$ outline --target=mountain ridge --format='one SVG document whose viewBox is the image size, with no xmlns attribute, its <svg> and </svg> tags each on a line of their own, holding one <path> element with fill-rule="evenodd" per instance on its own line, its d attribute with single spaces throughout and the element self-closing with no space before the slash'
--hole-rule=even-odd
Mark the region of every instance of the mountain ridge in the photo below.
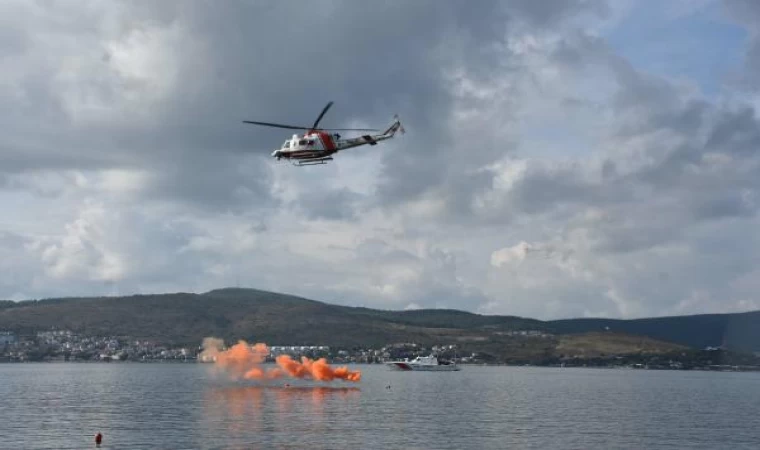
<svg viewBox="0 0 760 450">
<path fill-rule="evenodd" d="M 520 342 L 513 332 L 530 330 L 554 336 L 605 332 L 645 337 L 659 342 L 698 349 L 712 346 L 744 351 L 760 351 L 760 310 L 741 313 L 706 314 L 629 319 L 577 318 L 544 321 L 525 317 L 505 315 L 485 315 L 453 309 L 388 310 L 337 305 L 298 296 L 248 288 L 221 288 L 202 293 L 137 294 L 128 296 L 49 298 L 16 302 L 0 301 L 0 329 L 24 333 L 55 327 L 97 334 L 121 335 L 173 344 L 197 345 L 204 336 L 215 336 L 230 340 L 242 339 L 278 343 L 282 345 L 380 346 L 396 342 L 416 342 L 427 345 L 449 342 L 496 354 L 521 354 L 525 348 L 537 354 L 551 351 L 559 345 L 556 338 Z"/>
</svg>

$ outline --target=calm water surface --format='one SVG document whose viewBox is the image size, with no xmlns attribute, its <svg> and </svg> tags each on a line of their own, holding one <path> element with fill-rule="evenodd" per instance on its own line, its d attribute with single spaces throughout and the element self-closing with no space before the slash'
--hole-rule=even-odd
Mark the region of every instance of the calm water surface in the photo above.
<svg viewBox="0 0 760 450">
<path fill-rule="evenodd" d="M 760 449 L 760 373 L 725 373 L 467 366 L 457 373 L 396 373 L 375 365 L 357 366 L 363 373 L 362 382 L 324 384 L 283 381 L 269 387 L 225 382 L 212 375 L 211 366 L 200 364 L 0 364 L 0 449 L 95 449 L 94 436 L 99 431 L 105 436 L 100 449 L 234 449 L 265 448 L 354 449 L 377 448 L 434 449 Z"/>
</svg>

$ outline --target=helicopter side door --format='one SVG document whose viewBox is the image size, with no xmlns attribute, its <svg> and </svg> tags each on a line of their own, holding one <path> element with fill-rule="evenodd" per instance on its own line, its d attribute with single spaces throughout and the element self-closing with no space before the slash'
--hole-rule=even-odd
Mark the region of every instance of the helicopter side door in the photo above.
<svg viewBox="0 0 760 450">
<path fill-rule="evenodd" d="M 311 134 L 307 136 L 302 139 L 304 145 L 304 149 L 307 150 L 316 151 L 320 152 L 324 150 L 324 146 L 321 138 L 320 140 L 320 135 L 315 133 L 316 134 Z M 299 144 L 301 143 L 299 140 Z"/>
</svg>

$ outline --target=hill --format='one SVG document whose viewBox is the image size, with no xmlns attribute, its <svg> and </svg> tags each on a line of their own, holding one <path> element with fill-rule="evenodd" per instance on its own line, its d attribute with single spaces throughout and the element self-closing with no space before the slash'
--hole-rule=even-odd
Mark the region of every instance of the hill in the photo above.
<svg viewBox="0 0 760 450">
<path fill-rule="evenodd" d="M 656 340 L 648 337 L 614 333 L 590 332 L 588 333 L 564 335 L 559 336 L 559 342 L 555 349 L 559 356 L 576 356 L 584 358 L 596 358 L 620 354 L 662 354 L 678 350 L 685 350 L 687 347 Z"/>
<path fill-rule="evenodd" d="M 55 327 L 93 335 L 127 336 L 143 340 L 152 340 L 171 345 L 197 346 L 205 336 L 220 337 L 228 341 L 240 339 L 265 342 L 275 345 L 325 345 L 344 348 L 367 347 L 378 348 L 391 343 L 412 342 L 427 346 L 456 343 L 463 351 L 480 352 L 497 360 L 525 362 L 555 357 L 563 353 L 638 353 L 655 349 L 660 352 L 676 351 L 685 347 L 700 348 L 725 344 L 742 349 L 760 350 L 760 335 L 750 324 L 760 318 L 760 312 L 741 314 L 675 317 L 633 320 L 579 319 L 544 321 L 513 316 L 486 316 L 454 310 L 391 311 L 333 305 L 299 297 L 251 289 L 220 289 L 201 294 L 183 293 L 119 297 L 50 299 L 0 303 L 0 329 L 26 334 Z M 641 336 L 650 338 L 643 342 Z"/>
<path fill-rule="evenodd" d="M 360 345 L 381 346 L 391 342 L 417 342 L 423 344 L 438 343 L 443 335 L 461 341 L 483 341 L 495 331 L 541 327 L 541 321 L 504 316 L 488 317 L 454 310 L 388 311 L 333 305 L 298 297 L 251 289 L 221 289 L 202 294 L 183 293 L 121 297 L 52 299 L 20 302 L 0 310 L 0 328 L 26 333 L 53 327 L 87 332 L 93 334 L 129 335 L 138 339 L 150 339 L 177 345 L 195 345 L 205 336 L 217 336 L 228 340 L 245 339 L 292 345 L 326 345 L 347 347 Z"/>
<path fill-rule="evenodd" d="M 755 352 L 760 351 L 760 311 L 729 314 L 712 314 L 650 318 L 626 320 L 612 319 L 569 319 L 546 322 L 547 328 L 558 334 L 583 333 L 606 330 L 645 336 L 694 348 L 718 347 L 722 346 L 736 351 Z"/>
</svg>

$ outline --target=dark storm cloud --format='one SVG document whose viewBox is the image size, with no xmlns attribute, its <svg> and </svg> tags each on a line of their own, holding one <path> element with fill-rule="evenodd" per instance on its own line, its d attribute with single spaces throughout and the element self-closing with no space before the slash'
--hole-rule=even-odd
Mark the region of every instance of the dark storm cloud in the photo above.
<svg viewBox="0 0 760 450">
<path fill-rule="evenodd" d="M 580 165 L 571 165 L 567 167 L 538 167 L 529 169 L 516 185 L 510 197 L 514 200 L 514 204 L 520 211 L 528 213 L 539 213 L 548 209 L 567 203 L 590 204 L 603 204 L 621 200 L 626 191 L 620 189 L 610 190 L 602 183 L 589 180 L 589 177 L 580 170 Z"/>
<path fill-rule="evenodd" d="M 209 155 L 195 154 L 192 162 L 177 164 L 166 163 L 156 166 L 154 173 L 145 187 L 143 193 L 150 198 L 181 202 L 189 206 L 198 205 L 216 212 L 229 212 L 240 213 L 250 210 L 276 207 L 279 203 L 269 195 L 271 180 L 270 173 L 259 170 L 255 163 L 242 164 L 238 160 L 227 155 L 213 157 Z"/>
<path fill-rule="evenodd" d="M 391 179 L 391 195 L 408 196 L 436 183 L 436 175 L 445 163 L 440 162 L 426 171 L 420 163 L 440 152 L 441 113 L 451 107 L 441 72 L 449 66 L 465 63 L 477 67 L 487 65 L 486 43 L 498 41 L 513 18 L 527 18 L 533 26 L 549 26 L 584 3 L 507 3 L 488 0 L 473 4 L 465 1 L 448 2 L 445 8 L 433 1 L 359 4 L 355 2 L 324 2 L 309 8 L 295 2 L 228 1 L 221 5 L 204 2 L 124 2 L 118 17 L 123 21 L 108 37 L 111 42 L 143 37 L 154 44 L 167 29 L 179 34 L 168 46 L 176 75 L 166 97 L 157 102 L 145 102 L 146 120 L 128 109 L 112 119 L 77 124 L 66 109 L 58 83 L 64 61 L 38 57 L 47 50 L 23 45 L 37 32 L 32 28 L 5 28 L 3 43 L 17 55 L 27 53 L 35 68 L 11 89 L 14 93 L 2 115 L 5 123 L 13 123 L 13 132 L 3 141 L 4 171 L 20 171 L 47 168 L 145 168 L 168 178 L 153 188 L 166 188 L 165 195 L 193 195 L 199 204 L 226 203 L 240 186 L 238 177 L 227 176 L 232 168 L 220 154 L 257 155 L 261 163 L 251 166 L 249 176 L 265 184 L 255 189 L 260 201 L 268 201 L 264 187 L 268 177 L 263 158 L 290 133 L 242 124 L 243 119 L 262 120 L 309 125 L 329 99 L 337 102 L 322 122 L 322 126 L 346 126 L 349 117 L 383 128 L 396 112 L 417 135 L 409 143 L 413 162 L 394 157 L 387 159 L 386 173 Z M 82 58 L 97 71 L 80 75 L 70 87 L 76 95 L 94 95 L 106 104 L 117 103 L 140 86 L 137 79 L 114 73 L 115 56 L 98 33 L 107 18 L 88 8 L 76 14 L 69 12 L 52 30 L 70 36 L 81 34 Z M 30 12 L 18 20 L 39 23 L 40 18 Z M 188 189 L 176 189 L 187 178 Z"/>
<path fill-rule="evenodd" d="M 516 0 L 511 5 L 514 9 L 532 25 L 539 26 L 550 26 L 570 17 L 574 16 L 580 12 L 587 12 L 598 15 L 605 18 L 610 12 L 609 6 L 606 1 L 600 0 L 570 0 L 562 2 L 522 0 Z"/>
<path fill-rule="evenodd" d="M 701 220 L 720 218 L 748 218 L 754 216 L 757 211 L 757 206 L 750 203 L 744 198 L 741 192 L 732 189 L 727 192 L 721 192 L 711 193 L 707 196 L 699 198 L 692 207 L 693 214 L 696 219 Z"/>
<path fill-rule="evenodd" d="M 487 33 L 480 22 L 499 3 L 488 0 L 467 8 L 464 2 L 456 2 L 444 8 L 433 7 L 433 2 L 359 4 L 355 2 L 325 2 L 310 8 L 291 2 L 226 2 L 224 9 L 207 3 L 180 3 L 179 19 L 196 41 L 201 43 L 205 60 L 198 79 L 189 71 L 172 106 L 179 113 L 174 119 L 183 122 L 215 125 L 203 130 L 204 137 L 215 130 L 220 147 L 249 147 L 253 141 L 266 142 L 278 135 L 274 145 L 280 145 L 282 131 L 239 125 L 241 118 L 310 125 L 327 101 L 334 100 L 335 105 L 322 122 L 323 126 L 344 126 L 347 118 L 359 118 L 378 126 L 385 126 L 395 112 L 421 127 L 428 126 L 430 113 L 444 105 L 440 68 L 451 58 L 446 40 L 460 37 L 450 30 L 458 24 L 472 34 Z"/>
<path fill-rule="evenodd" d="M 430 105 L 425 128 L 413 122 L 406 127 L 411 131 L 404 137 L 404 145 L 383 155 L 384 169 L 378 189 L 378 200 L 391 206 L 414 198 L 432 189 L 439 189 L 439 195 L 443 195 L 453 216 L 468 212 L 466 196 L 483 190 L 491 183 L 487 175 L 467 173 L 467 169 L 480 167 L 496 160 L 512 147 L 514 142 L 502 142 L 497 145 L 486 141 L 476 132 L 450 128 L 452 107 L 456 108 L 452 91 L 451 80 L 438 80 L 450 84 L 440 87 L 438 103 Z M 446 46 L 450 58 L 445 68 L 457 70 L 465 69 L 467 78 L 486 82 L 498 77 L 508 76 L 509 70 L 520 70 L 520 67 L 510 67 L 509 56 L 503 49 L 507 33 L 511 30 L 528 24 L 537 31 L 551 27 L 583 10 L 604 10 L 605 2 L 533 2 L 517 1 L 485 4 L 478 2 L 479 14 L 471 13 L 460 16 L 469 19 L 465 24 L 459 24 L 459 33 L 449 38 L 458 44 Z M 473 29 L 492 30 L 484 41 L 483 36 L 473 39 L 468 35 Z M 492 49 L 497 44 L 498 52 Z M 476 101 L 473 107 L 479 107 Z"/>
<path fill-rule="evenodd" d="M 752 107 L 745 106 L 738 110 L 734 111 L 728 111 L 720 116 L 718 120 L 710 132 L 706 145 L 707 150 L 718 151 L 729 154 L 733 154 L 738 157 L 751 157 L 756 155 L 760 149 L 760 122 L 757 117 L 756 112 Z"/>
</svg>

